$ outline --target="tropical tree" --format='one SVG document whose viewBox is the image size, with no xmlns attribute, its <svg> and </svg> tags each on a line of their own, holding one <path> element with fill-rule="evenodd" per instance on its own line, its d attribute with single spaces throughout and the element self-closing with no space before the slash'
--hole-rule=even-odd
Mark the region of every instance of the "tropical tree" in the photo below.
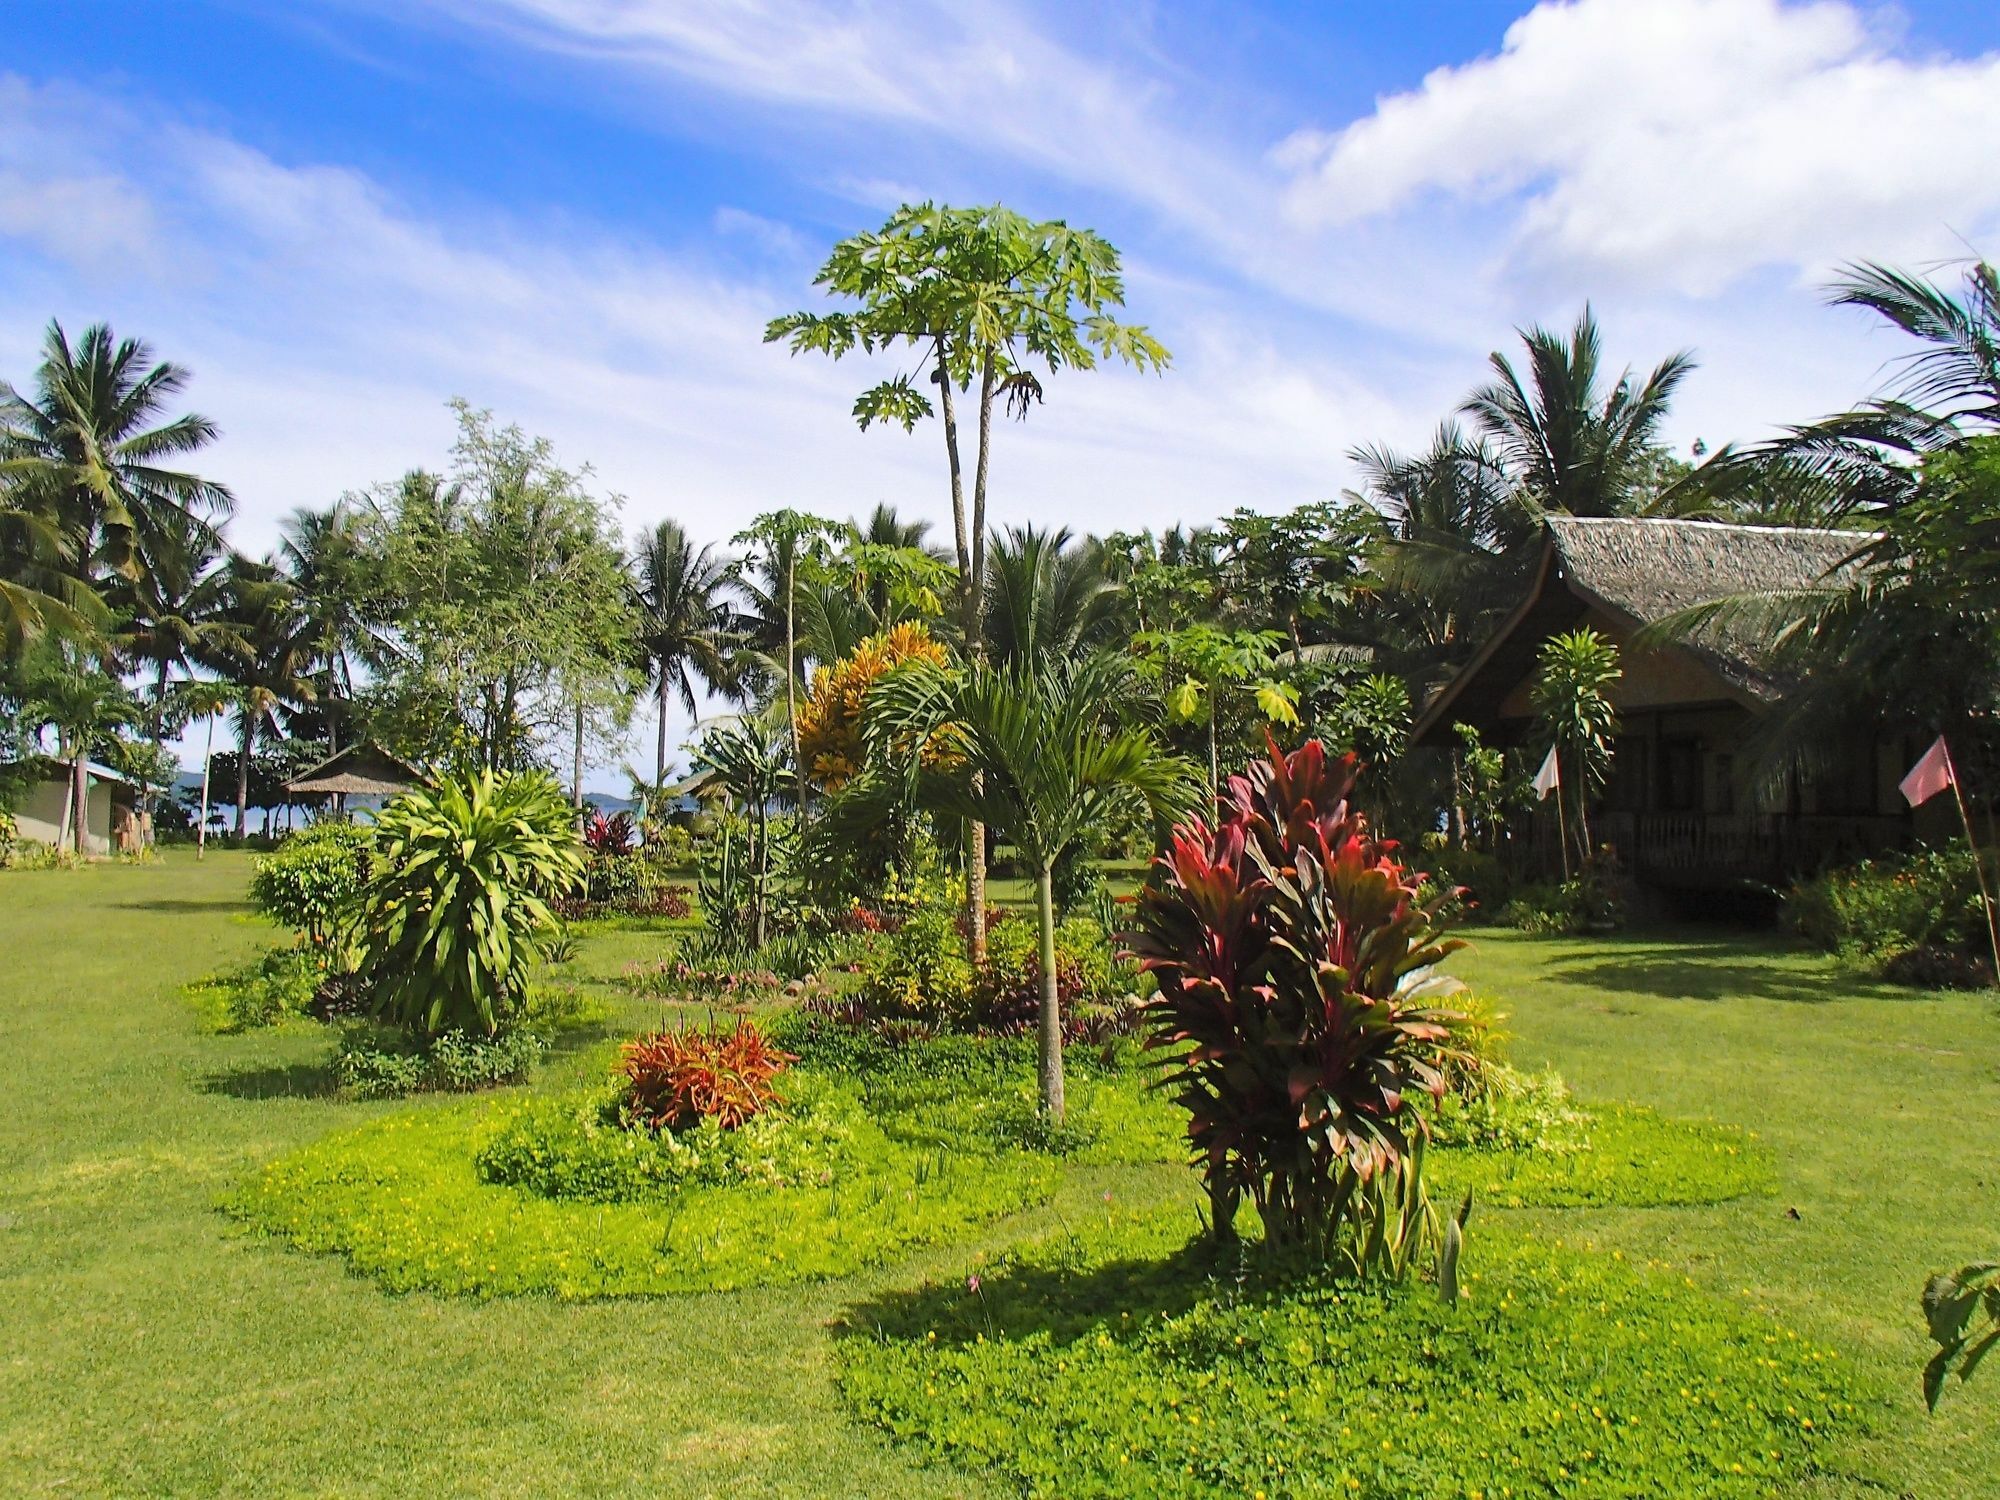
<svg viewBox="0 0 2000 1500">
<path fill-rule="evenodd" d="M 1012 843 L 1035 875 L 1041 985 L 1038 1021 L 1040 1109 L 1049 1122 L 1060 1124 L 1065 1113 L 1062 1031 L 1055 951 L 1054 866 L 1096 827 L 1139 802 L 1161 828 L 1194 805 L 1199 784 L 1187 763 L 1164 749 L 1148 726 L 1119 723 L 1119 708 L 1131 700 L 1129 667 L 1112 657 L 1076 661 L 1018 662 L 1005 666 L 973 661 L 957 671 L 918 661 L 883 677 L 870 694 L 866 720 L 871 752 L 898 767 L 916 805 L 992 827 Z M 921 749 L 941 740 L 950 747 L 950 756 L 926 755 Z"/>
<path fill-rule="evenodd" d="M 1198 623 L 1179 630 L 1144 632 L 1135 639 L 1141 671 L 1163 688 L 1168 716 L 1175 721 L 1201 724 L 1206 729 L 1209 797 L 1220 792 L 1219 751 L 1221 718 L 1233 702 L 1252 704 L 1265 723 L 1290 724 L 1297 721 L 1297 689 L 1278 675 L 1275 661 L 1284 637 L 1277 631 L 1232 631 Z"/>
<path fill-rule="evenodd" d="M 101 640 L 111 616 L 91 582 L 78 537 L 58 523 L 53 506 L 63 487 L 55 477 L 58 467 L 36 457 L 0 457 L 0 659 L 13 659 L 52 630 L 80 640 Z"/>
<path fill-rule="evenodd" d="M 782 799 L 798 800 L 798 785 L 793 763 L 787 759 L 786 746 L 768 728 L 753 720 L 740 718 L 712 724 L 702 737 L 693 760 L 694 769 L 711 773 L 717 786 L 740 808 L 748 831 L 747 847 L 740 863 L 732 860 L 726 833 L 721 855 L 724 869 L 715 888 L 730 895 L 722 905 L 709 905 L 712 918 L 724 924 L 736 920 L 734 891 L 747 892 L 748 926 L 755 946 L 761 948 L 766 942 L 774 879 L 774 831 L 770 810 Z M 735 880 L 734 870 L 747 870 L 747 879 Z"/>
<path fill-rule="evenodd" d="M 57 737 L 58 757 L 69 764 L 70 780 L 58 833 L 58 846 L 68 841 L 79 855 L 87 850 L 89 792 L 88 762 L 95 742 L 138 720 L 140 710 L 125 686 L 90 653 L 74 643 L 45 638 L 22 674 L 23 695 L 22 718 L 32 730 L 54 729 Z"/>
<path fill-rule="evenodd" d="M 664 786 L 667 772 L 667 723 L 670 700 L 676 696 L 690 716 L 698 716 L 697 680 L 712 694 L 734 689 L 729 653 L 737 634 L 737 613 L 729 598 L 733 564 L 711 544 L 697 548 L 678 522 L 666 518 L 638 536 L 630 563 L 638 622 L 634 638 L 651 675 L 659 712 L 654 786 Z"/>
<path fill-rule="evenodd" d="M 377 721 L 407 755 L 505 770 L 527 766 L 551 740 L 572 730 L 578 704 L 624 696 L 634 620 L 612 502 L 594 497 L 581 474 L 558 465 L 551 444 L 456 400 L 459 429 L 448 479 L 418 471 L 360 497 L 372 621 L 368 652 Z"/>
<path fill-rule="evenodd" d="M 218 431 L 208 418 L 192 413 L 158 421 L 190 380 L 184 367 L 154 359 L 150 347 L 135 338 L 116 341 L 107 325 L 93 325 L 73 346 L 59 322 L 49 324 L 31 396 L 0 380 L 0 459 L 38 459 L 42 467 L 34 477 L 41 516 L 67 536 L 62 553 L 89 578 L 101 569 L 136 578 L 161 530 L 168 525 L 209 524 L 229 514 L 233 500 L 224 486 L 166 465 L 211 443 Z"/>
<path fill-rule="evenodd" d="M 1531 692 L 1532 707 L 1552 737 L 1562 775 L 1557 797 L 1570 799 L 1575 809 L 1574 829 L 1580 858 L 1588 859 L 1593 848 L 1586 811 L 1590 793 L 1603 784 L 1611 765 L 1617 714 L 1607 691 L 1622 675 L 1616 647 L 1588 627 L 1548 638 L 1541 649 Z"/>
<path fill-rule="evenodd" d="M 196 859 L 204 858 L 210 806 L 211 776 L 214 758 L 214 722 L 238 702 L 238 691 L 234 685 L 224 681 L 199 679 L 179 684 L 177 691 L 181 711 L 190 719 L 199 719 L 205 722 L 206 734 L 199 795 L 199 807 L 196 831 Z"/>
<path fill-rule="evenodd" d="M 211 662 L 233 680 L 237 740 L 234 834 L 240 840 L 247 832 L 251 787 L 251 763 L 258 742 L 281 737 L 280 712 L 310 703 L 316 695 L 310 676 L 318 644 L 293 588 L 274 565 L 238 556 L 231 559 L 227 572 L 229 647 Z"/>
<path fill-rule="evenodd" d="M 1606 382 L 1601 331 L 1587 306 L 1567 338 L 1538 326 L 1521 332 L 1527 356 L 1525 373 L 1499 351 L 1489 357 L 1496 380 L 1474 392 L 1462 408 L 1488 440 L 1520 498 L 1533 511 L 1553 511 L 1591 518 L 1626 512 L 1655 460 L 1658 431 L 1675 390 L 1695 366 L 1686 351 L 1669 356 L 1636 386 L 1629 369 Z"/>
<path fill-rule="evenodd" d="M 864 389 L 852 408 L 861 429 L 886 421 L 911 432 L 920 420 L 941 416 L 953 519 L 964 651 L 975 660 L 983 654 L 981 606 L 986 572 L 988 477 L 996 401 L 1021 418 L 1044 396 L 1043 376 L 1117 359 L 1141 369 L 1164 370 L 1170 355 L 1143 327 L 1117 320 L 1125 296 L 1119 254 L 1102 236 L 1057 221 L 1035 222 L 1001 206 L 955 208 L 928 203 L 901 206 L 880 229 L 837 243 L 814 282 L 849 302 L 850 308 L 828 313 L 797 312 L 771 320 L 765 340 L 838 358 L 900 346 L 917 352 L 919 364 Z M 975 825 L 967 829 L 967 915 L 974 955 L 984 953 L 984 831 Z M 962 457 L 958 401 L 963 395 L 975 401 L 976 436 L 969 508 Z M 935 385 L 936 405 L 922 387 Z"/>
<path fill-rule="evenodd" d="M 282 525 L 277 564 L 297 603 L 303 633 L 312 644 L 317 716 L 324 721 L 328 754 L 337 754 L 343 747 L 342 727 L 355 697 L 354 663 L 365 649 L 370 631 L 364 608 L 370 586 L 366 574 L 370 561 L 363 544 L 361 507 L 344 498 L 325 508 L 296 508 Z"/>
<path fill-rule="evenodd" d="M 841 531 L 836 523 L 786 507 L 758 516 L 733 542 L 748 549 L 739 570 L 753 568 L 762 571 L 763 583 L 745 582 L 745 590 L 769 626 L 781 626 L 781 656 L 776 664 L 783 681 L 787 726 L 793 765 L 799 764 L 798 683 L 800 672 L 797 625 L 801 565 L 808 566 Z"/>
<path fill-rule="evenodd" d="M 1043 663 L 1078 655 L 1107 640 L 1121 599 L 1117 588 L 1103 570 L 1097 552 L 1074 543 L 1068 528 L 1040 529 L 1030 526 L 1008 528 L 994 539 L 988 563 L 983 632 L 990 658 L 997 663 Z"/>
</svg>

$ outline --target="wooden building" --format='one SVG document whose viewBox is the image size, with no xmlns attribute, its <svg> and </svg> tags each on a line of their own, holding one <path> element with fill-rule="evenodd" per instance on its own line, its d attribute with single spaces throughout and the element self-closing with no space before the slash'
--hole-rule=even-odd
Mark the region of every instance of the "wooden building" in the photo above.
<svg viewBox="0 0 2000 1500">
<path fill-rule="evenodd" d="M 305 804 L 329 798 L 337 809 L 344 811 L 351 796 L 383 800 L 428 783 L 428 778 L 418 769 L 383 750 L 371 740 L 365 740 L 343 750 L 284 785 L 286 794 Z"/>
<path fill-rule="evenodd" d="M 1747 622 L 1723 620 L 1659 646 L 1634 640 L 1643 629 L 1703 603 L 1744 593 L 1807 589 L 1841 577 L 1865 537 L 1853 532 L 1660 519 L 1551 517 L 1526 598 L 1470 662 L 1433 697 L 1412 732 L 1414 745 L 1450 746 L 1456 722 L 1474 726 L 1488 744 L 1543 750 L 1529 698 L 1538 652 L 1551 635 L 1588 626 L 1618 646 L 1623 674 L 1611 694 L 1620 719 L 1612 772 L 1592 815 L 1594 838 L 1613 845 L 1638 879 L 1657 886 L 1711 887 L 1770 881 L 1900 845 L 1911 836 L 1911 818 L 1896 785 L 1920 744 L 1869 740 L 1840 746 L 1818 773 L 1756 774 L 1745 742 L 1786 692 L 1757 630 Z"/>
</svg>

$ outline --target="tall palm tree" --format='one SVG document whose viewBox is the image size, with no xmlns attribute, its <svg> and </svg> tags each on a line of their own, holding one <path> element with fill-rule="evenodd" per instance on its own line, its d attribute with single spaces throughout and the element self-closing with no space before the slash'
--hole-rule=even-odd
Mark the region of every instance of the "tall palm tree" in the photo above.
<svg viewBox="0 0 2000 1500">
<path fill-rule="evenodd" d="M 323 508 L 299 507 L 283 522 L 277 562 L 293 593 L 302 616 L 302 629 L 312 643 L 319 713 L 325 720 L 329 755 L 342 749 L 341 712 L 354 698 L 353 662 L 368 635 L 364 609 L 362 518 L 359 509 L 343 500 Z"/>
<path fill-rule="evenodd" d="M 664 785 L 667 767 L 667 720 L 670 701 L 675 695 L 692 717 L 699 711 L 695 683 L 698 679 L 709 692 L 733 692 L 735 679 L 728 656 L 738 636 L 738 615 L 730 598 L 732 561 L 710 544 L 697 549 L 678 522 L 667 518 L 639 536 L 631 562 L 634 602 L 641 619 L 636 639 L 651 676 L 659 710 L 655 786 Z"/>
<path fill-rule="evenodd" d="M 166 512 L 146 529 L 138 577 L 112 576 L 105 594 L 125 623 L 114 635 L 118 656 L 132 668 L 151 669 L 154 681 L 148 716 L 150 735 L 156 750 L 164 744 L 173 675 L 198 660 L 209 661 L 246 649 L 231 613 L 231 583 L 214 528 L 183 512 Z"/>
<path fill-rule="evenodd" d="M 1038 664 L 1078 655 L 1104 640 L 1117 614 L 1122 598 L 1095 549 L 1074 544 L 1068 528 L 1040 529 L 1030 526 L 1009 528 L 995 537 L 988 555 L 983 632 L 989 657 L 996 662 Z"/>
<path fill-rule="evenodd" d="M 34 456 L 0 457 L 0 657 L 14 658 L 52 629 L 76 639 L 100 641 L 111 617 L 91 584 L 75 536 L 58 524 L 54 501 L 62 494 L 61 467 Z"/>
<path fill-rule="evenodd" d="M 289 582 L 273 563 L 253 561 L 238 555 L 229 563 L 230 617 L 239 645 L 215 662 L 235 684 L 238 753 L 234 832 L 239 839 L 246 834 L 248 814 L 250 761 L 258 742 L 281 732 L 280 712 L 314 701 L 316 695 L 311 676 L 318 642 Z"/>
<path fill-rule="evenodd" d="M 1064 1112 L 1062 1025 L 1055 956 L 1053 866 L 1111 813 L 1138 800 L 1161 827 L 1196 804 L 1200 783 L 1186 762 L 1164 749 L 1149 728 L 1120 723 L 1119 708 L 1132 701 L 1128 667 L 1117 658 L 1102 656 L 1078 660 L 991 664 L 977 660 L 956 671 L 915 665 L 886 676 L 871 693 L 867 729 L 872 754 L 893 758 L 897 747 L 923 746 L 936 734 L 945 734 L 956 755 L 927 765 L 921 755 L 907 755 L 901 772 L 917 805 L 995 828 L 1012 843 L 1035 872 L 1041 980 L 1038 1023 L 1040 1108 L 1050 1121 L 1060 1125 Z"/>
<path fill-rule="evenodd" d="M 148 542 L 174 518 L 207 525 L 229 515 L 233 502 L 225 486 L 163 464 L 206 447 L 218 434 L 212 421 L 193 412 L 158 421 L 190 378 L 184 367 L 154 359 L 150 347 L 135 338 L 115 342 L 107 325 L 92 325 L 73 346 L 58 321 L 49 324 L 32 399 L 0 380 L 0 458 L 38 458 L 50 465 L 50 518 L 70 535 L 72 552 L 81 565 L 134 577 L 143 569 Z"/>
<path fill-rule="evenodd" d="M 1489 356 L 1496 380 L 1474 392 L 1462 409 L 1489 440 L 1524 501 L 1536 509 L 1589 517 L 1615 515 L 1627 510 L 1657 444 L 1657 434 L 1675 390 L 1695 366 L 1688 351 L 1670 355 L 1636 386 L 1628 369 L 1606 384 L 1600 330 L 1587 305 L 1567 339 L 1539 326 L 1521 332 L 1528 359 L 1524 376 L 1502 352 Z"/>
</svg>

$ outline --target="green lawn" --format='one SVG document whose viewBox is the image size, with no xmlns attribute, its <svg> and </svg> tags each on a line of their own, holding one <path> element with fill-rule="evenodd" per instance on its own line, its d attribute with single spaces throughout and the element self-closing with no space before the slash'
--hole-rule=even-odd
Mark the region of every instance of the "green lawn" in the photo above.
<svg viewBox="0 0 2000 1500">
<path fill-rule="evenodd" d="M 236 1038 L 202 1035 L 179 985 L 273 940 L 241 903 L 248 862 L 224 853 L 199 866 L 178 851 L 159 867 L 0 875 L 0 1330 L 9 1370 L 0 1394 L 0 1493 L 919 1495 L 995 1493 L 987 1484 L 924 1470 L 842 1415 L 833 1393 L 828 1323 L 857 1301 L 965 1265 L 965 1244 L 839 1284 L 585 1306 L 386 1295 L 333 1260 L 298 1254 L 238 1233 L 213 1205 L 254 1164 L 389 1109 L 325 1097 L 326 1035 L 308 1027 Z M 1700 1283 L 1771 1308 L 1797 1330 L 1851 1352 L 1894 1393 L 1876 1436 L 1846 1451 L 1854 1478 L 1822 1495 L 2000 1496 L 2000 1367 L 1925 1420 L 1915 1380 L 1926 1351 L 1913 1306 L 1927 1271 L 2000 1248 L 1991 1173 L 2000 1139 L 2000 1021 L 1984 997 L 1932 999 L 1852 983 L 1821 963 L 1754 942 L 1697 935 L 1591 943 L 1482 933 L 1458 968 L 1506 1003 L 1518 1061 L 1554 1063 L 1586 1098 L 1621 1099 L 1752 1126 L 1775 1148 L 1780 1193 L 1717 1207 L 1524 1214 L 1519 1221 L 1672 1264 Z M 1072 1169 L 1056 1206 L 995 1226 L 985 1244 L 1043 1229 L 1114 1187 L 1124 1202 L 1179 1190 L 1174 1168 Z M 578 968 L 605 979 L 654 950 L 647 933 L 605 932 L 588 938 Z M 599 1064 L 601 1050 L 559 1053 L 543 1081 L 563 1085 Z M 610 1030 L 636 1030 L 659 1007 L 624 1001 Z"/>
</svg>

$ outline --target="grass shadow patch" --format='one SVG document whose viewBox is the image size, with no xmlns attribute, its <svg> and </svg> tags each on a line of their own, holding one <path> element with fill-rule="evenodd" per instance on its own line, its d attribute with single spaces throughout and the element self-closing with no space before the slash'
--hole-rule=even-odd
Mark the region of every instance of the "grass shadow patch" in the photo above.
<svg viewBox="0 0 2000 1500">
<path fill-rule="evenodd" d="M 339 1083 L 330 1061 L 277 1064 L 209 1073 L 197 1079 L 196 1088 L 202 1093 L 246 1100 L 291 1099 L 335 1099 L 339 1097 Z"/>
</svg>

